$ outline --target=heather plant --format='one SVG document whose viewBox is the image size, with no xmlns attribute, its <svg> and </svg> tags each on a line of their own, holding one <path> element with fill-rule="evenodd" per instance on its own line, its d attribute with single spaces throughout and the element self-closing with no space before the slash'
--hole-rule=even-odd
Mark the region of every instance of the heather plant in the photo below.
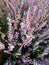
<svg viewBox="0 0 49 65">
<path fill-rule="evenodd" d="M 0 8 L 0 65 L 49 65 L 49 0 L 3 0 L 3 3 L 5 4 L 1 5 Z M 3 6 L 4 5 L 4 8 Z"/>
</svg>

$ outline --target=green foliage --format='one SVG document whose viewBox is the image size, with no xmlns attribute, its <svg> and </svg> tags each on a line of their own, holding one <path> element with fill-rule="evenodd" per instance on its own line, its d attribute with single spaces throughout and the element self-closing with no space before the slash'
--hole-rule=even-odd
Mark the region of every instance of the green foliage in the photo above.
<svg viewBox="0 0 49 65">
<path fill-rule="evenodd" d="M 18 36 L 17 41 L 21 43 L 22 43 L 22 39 L 21 34 L 19 28 L 20 30 L 20 22 L 22 21 L 20 21 L 17 26 L 17 32 L 19 33 Z"/>
<path fill-rule="evenodd" d="M 17 41 L 21 43 L 22 42 L 21 35 L 19 33 L 17 40 Z"/>
<path fill-rule="evenodd" d="M 31 59 L 37 58 L 37 56 L 39 52 L 36 50 L 32 50 L 30 56 Z"/>
<path fill-rule="evenodd" d="M 6 49 L 8 45 L 6 41 L 5 43 L 5 40 L 2 39 L 0 35 L 0 40 L 6 47 Z"/>
<path fill-rule="evenodd" d="M 49 53 L 46 55 L 44 55 L 44 58 L 49 58 Z"/>
<path fill-rule="evenodd" d="M 38 42 L 38 38 L 34 38 L 34 40 L 33 38 L 31 42 L 34 44 L 37 40 Z"/>
<path fill-rule="evenodd" d="M 32 50 L 30 54 L 30 57 L 31 59 L 38 58 L 38 54 L 40 54 L 43 50 L 44 49 L 40 48 L 36 50 Z"/>
<path fill-rule="evenodd" d="M 44 47 L 48 44 L 43 43 L 41 43 L 38 45 Z"/>
<path fill-rule="evenodd" d="M 0 41 L 2 41 L 1 34 L 0 36 Z"/>
<path fill-rule="evenodd" d="M 37 49 L 39 53 L 39 54 L 43 52 L 44 48 L 42 47 L 41 47 Z"/>
<path fill-rule="evenodd" d="M 19 59 L 15 57 L 11 52 L 11 54 L 3 53 L 5 52 L 0 52 L 0 65 L 3 65 L 4 64 L 6 60 L 10 58 L 12 60 L 17 60 Z"/>
<path fill-rule="evenodd" d="M 17 46 L 15 46 L 12 52 L 13 54 L 16 53 L 19 47 Z"/>
<path fill-rule="evenodd" d="M 25 47 L 23 47 L 21 53 L 24 54 L 26 53 L 28 49 L 27 46 Z"/>
<path fill-rule="evenodd" d="M 21 19 L 23 16 L 24 10 L 21 10 Z"/>
<path fill-rule="evenodd" d="M 9 57 L 9 55 L 3 52 L 0 52 L 0 65 L 4 65 L 3 64 Z"/>
<path fill-rule="evenodd" d="M 5 34 L 7 32 L 8 28 L 6 17 L 3 15 L 0 17 L 0 24 L 1 30 L 0 31 Z"/>
<path fill-rule="evenodd" d="M 30 53 L 30 57 L 31 59 L 38 58 L 38 54 L 41 54 L 43 52 L 44 48 L 45 45 L 46 47 L 46 44 L 41 43 L 40 45 L 39 43 L 39 48 L 38 48 L 35 50 L 33 50 L 33 46 L 34 44 L 37 40 L 38 39 L 33 39 L 31 45 L 28 47 L 32 48 L 32 51 Z"/>
<path fill-rule="evenodd" d="M 29 47 L 30 48 L 34 49 L 33 48 L 33 43 L 31 43 Z"/>
</svg>

